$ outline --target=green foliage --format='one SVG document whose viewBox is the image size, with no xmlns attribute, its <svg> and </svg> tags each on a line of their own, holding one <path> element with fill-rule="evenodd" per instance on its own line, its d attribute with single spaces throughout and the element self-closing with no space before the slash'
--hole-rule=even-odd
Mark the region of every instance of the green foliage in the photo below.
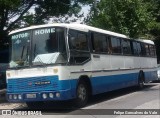
<svg viewBox="0 0 160 118">
<path fill-rule="evenodd" d="M 0 48 L 6 42 L 8 42 L 7 37 L 8 33 L 12 30 L 18 28 L 24 27 L 32 25 L 43 24 L 47 21 L 52 17 L 57 17 L 61 18 L 57 20 L 61 21 L 61 19 L 65 17 L 64 21 L 66 20 L 73 15 L 74 15 L 77 17 L 83 17 L 83 14 L 78 14 L 81 10 L 82 5 L 85 4 L 89 4 L 89 1 L 91 0 L 81 0 L 77 1 L 73 0 L 0 0 Z M 30 13 L 29 11 L 31 8 L 34 12 L 35 13 Z"/>
<path fill-rule="evenodd" d="M 149 1 L 145 2 L 144 0 L 101 0 L 97 5 L 96 12 L 98 13 L 93 13 L 95 12 L 91 11 L 90 15 L 87 20 L 86 20 L 88 24 L 105 29 L 117 32 L 128 35 L 133 38 L 142 37 L 143 37 L 149 33 L 151 24 L 155 21 L 155 18 L 153 16 L 153 11 L 156 6 L 156 4 L 155 2 L 151 4 L 151 1 L 147 2 Z"/>
<path fill-rule="evenodd" d="M 0 25 L 1 23 L 0 28 L 1 31 L 5 29 L 7 30 L 5 31 L 9 31 L 16 28 L 17 26 L 22 27 L 31 25 L 42 24 L 50 18 L 53 17 L 65 17 L 63 16 L 68 15 L 68 17 L 72 16 L 73 14 L 78 16 L 79 18 L 79 15 L 77 15 L 81 10 L 82 5 L 84 4 L 88 4 L 90 3 L 89 1 L 91 0 L 81 0 L 77 1 L 73 0 L 0 0 Z M 33 13 L 28 12 L 30 8 L 31 9 L 35 12 Z"/>
</svg>

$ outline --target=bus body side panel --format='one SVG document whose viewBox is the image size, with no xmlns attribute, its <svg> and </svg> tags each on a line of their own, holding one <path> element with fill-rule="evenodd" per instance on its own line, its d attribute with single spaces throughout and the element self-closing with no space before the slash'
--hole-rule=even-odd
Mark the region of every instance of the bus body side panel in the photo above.
<svg viewBox="0 0 160 118">
<path fill-rule="evenodd" d="M 93 88 L 93 94 L 96 94 L 110 91 L 118 89 L 127 87 L 136 85 L 137 83 L 137 77 L 138 73 L 132 73 L 128 74 L 123 74 L 115 75 L 105 76 L 93 77 L 91 80 Z"/>
<path fill-rule="evenodd" d="M 100 55 L 100 58 L 96 59 L 94 57 L 94 53 L 92 56 L 92 72 L 93 70 L 91 81 L 92 86 L 93 90 L 93 94 L 96 94 L 114 90 L 127 87 L 138 85 L 138 79 L 140 70 L 142 70 L 144 73 L 146 78 L 146 82 L 153 81 L 151 80 L 156 80 L 156 72 L 154 68 L 152 67 L 156 66 L 156 60 L 155 58 L 137 57 L 129 56 L 111 55 Z"/>
<path fill-rule="evenodd" d="M 145 81 L 146 83 L 152 81 L 157 80 L 158 76 L 157 78 L 157 73 L 156 69 L 157 65 L 157 59 L 155 58 L 149 57 L 151 58 L 146 57 L 142 57 L 138 60 L 140 60 L 140 66 L 142 69 L 144 73 Z"/>
<path fill-rule="evenodd" d="M 93 94 L 96 94 L 101 93 L 118 89 L 135 85 L 137 84 L 138 71 L 136 70 L 130 70 L 134 65 L 134 58 L 130 56 L 112 55 L 100 55 L 100 59 L 99 57 L 98 59 L 94 58 L 95 53 L 94 55 L 93 53 L 92 58 L 92 72 L 93 70 L 91 81 L 93 90 Z"/>
<path fill-rule="evenodd" d="M 154 71 L 153 69 L 149 71 L 146 71 L 144 72 L 145 76 L 145 81 L 146 83 L 149 82 L 153 81 L 158 79 L 157 72 L 154 68 Z"/>
</svg>

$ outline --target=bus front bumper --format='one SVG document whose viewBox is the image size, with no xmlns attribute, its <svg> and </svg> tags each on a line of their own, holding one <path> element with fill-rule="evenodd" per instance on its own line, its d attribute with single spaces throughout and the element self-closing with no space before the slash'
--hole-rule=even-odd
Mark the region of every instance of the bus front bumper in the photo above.
<svg viewBox="0 0 160 118">
<path fill-rule="evenodd" d="M 21 102 L 36 101 L 56 101 L 69 100 L 74 98 L 75 96 L 70 93 L 72 93 L 71 90 L 62 90 L 60 91 L 45 91 L 35 92 L 31 92 L 15 93 L 7 93 L 7 100 L 10 102 Z"/>
</svg>

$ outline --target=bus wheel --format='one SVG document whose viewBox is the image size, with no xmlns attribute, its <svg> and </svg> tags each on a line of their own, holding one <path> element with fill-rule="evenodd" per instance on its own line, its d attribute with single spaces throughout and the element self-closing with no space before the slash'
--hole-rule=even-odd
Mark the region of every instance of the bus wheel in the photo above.
<svg viewBox="0 0 160 118">
<path fill-rule="evenodd" d="M 89 90 L 87 85 L 85 81 L 80 81 L 77 87 L 76 93 L 76 97 L 75 101 L 76 107 L 84 107 L 87 103 L 89 96 Z"/>
<path fill-rule="evenodd" d="M 28 108 L 35 109 L 40 109 L 44 107 L 44 102 L 26 102 L 26 103 L 28 107 Z"/>
<path fill-rule="evenodd" d="M 138 87 L 139 89 L 143 89 L 144 87 L 144 82 L 145 84 L 144 77 L 144 73 L 142 72 L 140 72 L 138 82 Z"/>
</svg>

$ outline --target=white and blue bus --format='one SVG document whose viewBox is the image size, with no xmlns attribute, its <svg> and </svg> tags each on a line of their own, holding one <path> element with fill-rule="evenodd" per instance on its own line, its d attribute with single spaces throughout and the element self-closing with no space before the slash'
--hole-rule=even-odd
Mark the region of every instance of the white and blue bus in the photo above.
<svg viewBox="0 0 160 118">
<path fill-rule="evenodd" d="M 74 99 L 77 106 L 81 107 L 86 105 L 90 95 L 98 94 L 114 90 L 132 86 L 138 86 L 143 89 L 144 84 L 157 79 L 157 73 L 156 71 L 157 63 L 155 47 L 153 41 L 147 40 L 137 40 L 131 39 L 124 35 L 88 26 L 80 24 L 49 24 L 45 25 L 33 26 L 10 32 L 11 43 L 10 60 L 10 68 L 6 71 L 7 81 L 7 99 L 11 102 L 26 102 L 29 107 L 43 103 L 46 101 L 61 101 Z"/>
</svg>

